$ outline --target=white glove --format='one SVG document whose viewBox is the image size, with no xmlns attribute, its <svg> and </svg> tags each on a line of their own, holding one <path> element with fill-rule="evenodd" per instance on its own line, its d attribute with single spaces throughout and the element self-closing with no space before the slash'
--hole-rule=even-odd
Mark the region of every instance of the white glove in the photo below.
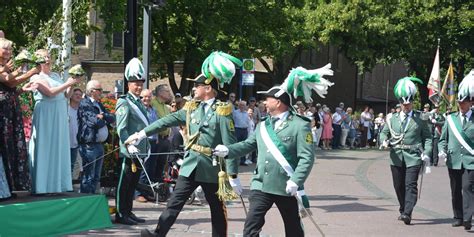
<svg viewBox="0 0 474 237">
<path fill-rule="evenodd" d="M 233 189 L 236 194 L 240 196 L 243 190 L 240 182 L 240 178 L 238 177 L 234 179 L 230 178 L 229 181 L 229 182 Z"/>
<path fill-rule="evenodd" d="M 430 166 L 426 166 L 425 169 L 425 174 L 430 174 L 431 172 L 431 167 Z"/>
<path fill-rule="evenodd" d="M 177 165 L 182 166 L 182 165 L 184 161 L 183 159 L 179 159 L 176 161 Z"/>
<path fill-rule="evenodd" d="M 428 162 L 429 164 L 430 160 L 430 157 L 423 153 L 421 155 L 421 160 L 425 162 Z"/>
<path fill-rule="evenodd" d="M 139 152 L 138 148 L 134 145 L 129 145 L 128 147 L 127 145 L 127 150 L 129 154 L 138 154 Z"/>
<path fill-rule="evenodd" d="M 288 179 L 286 187 L 286 191 L 287 193 L 293 195 L 291 196 L 295 196 L 297 193 L 298 185 L 292 181 Z"/>
<path fill-rule="evenodd" d="M 431 121 L 433 124 L 437 122 L 436 119 L 432 119 Z"/>
<path fill-rule="evenodd" d="M 441 159 L 446 160 L 447 159 L 447 155 L 444 151 L 440 151 L 438 154 L 438 158 Z"/>
<path fill-rule="evenodd" d="M 126 139 L 125 144 L 129 144 L 138 145 L 140 141 L 146 138 L 146 134 L 144 130 L 139 131 L 141 132 L 135 133 L 133 134 Z"/>
<path fill-rule="evenodd" d="M 226 157 L 228 155 L 229 151 L 229 149 L 224 145 L 217 145 L 214 149 L 213 155 L 215 155 L 221 157 Z"/>
<path fill-rule="evenodd" d="M 389 147 L 389 143 L 388 140 L 385 140 L 382 142 L 381 149 L 387 149 Z"/>
</svg>

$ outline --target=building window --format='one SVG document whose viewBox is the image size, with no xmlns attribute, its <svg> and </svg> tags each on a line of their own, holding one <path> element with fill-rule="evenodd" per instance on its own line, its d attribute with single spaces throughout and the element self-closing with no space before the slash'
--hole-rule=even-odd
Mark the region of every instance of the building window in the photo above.
<svg viewBox="0 0 474 237">
<path fill-rule="evenodd" d="M 115 32 L 114 34 L 113 32 L 112 46 L 118 48 L 122 48 L 123 46 L 123 32 Z"/>
<path fill-rule="evenodd" d="M 86 36 L 81 34 L 77 34 L 74 36 L 75 40 L 75 45 L 84 46 L 86 46 Z"/>
</svg>

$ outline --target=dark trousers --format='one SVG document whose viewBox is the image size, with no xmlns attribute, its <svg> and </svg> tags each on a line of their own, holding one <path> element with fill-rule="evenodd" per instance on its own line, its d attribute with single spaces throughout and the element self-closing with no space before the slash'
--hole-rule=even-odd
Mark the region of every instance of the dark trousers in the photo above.
<svg viewBox="0 0 474 237">
<path fill-rule="evenodd" d="M 342 131 L 341 126 L 341 125 L 336 124 L 332 124 L 333 130 L 332 148 L 334 149 L 338 149 L 341 144 L 340 143 L 340 139 Z"/>
<path fill-rule="evenodd" d="M 432 141 L 432 148 L 433 146 L 432 153 L 431 164 L 435 166 L 439 165 L 438 164 L 439 159 L 438 156 L 438 148 L 439 138 L 433 138 Z"/>
<path fill-rule="evenodd" d="M 359 125 L 362 126 L 361 134 L 360 143 L 360 147 L 366 147 L 367 145 L 367 141 L 368 129 L 370 128 L 363 126 L 363 124 Z"/>
<path fill-rule="evenodd" d="M 467 222 L 471 222 L 474 209 L 474 193 L 473 195 L 474 187 L 474 170 L 469 170 L 462 168 L 460 170 L 448 169 L 450 181 L 452 202 L 452 206 L 455 219 L 461 219 Z"/>
<path fill-rule="evenodd" d="M 167 160 L 168 156 L 167 154 L 165 155 L 159 155 L 157 156 L 155 174 L 155 180 L 159 182 L 163 182 L 163 176 L 165 167 Z M 163 137 L 164 136 L 161 136 L 158 141 L 157 147 L 158 147 L 157 151 L 155 152 L 160 153 L 165 153 L 170 152 L 171 148 L 171 144 L 167 136 Z"/>
<path fill-rule="evenodd" d="M 246 140 L 248 136 L 248 132 L 247 128 L 237 128 L 236 126 L 235 131 L 235 135 L 237 142 L 238 142 Z M 245 156 L 241 156 L 243 157 L 240 157 L 240 164 L 245 164 Z"/>
<path fill-rule="evenodd" d="M 145 172 L 146 171 L 150 179 L 153 183 L 157 182 L 155 173 L 156 169 L 156 164 L 158 157 L 157 155 L 150 155 L 150 156 L 144 163 L 144 170 L 142 170 L 139 179 L 139 183 L 149 185 L 149 182 Z M 156 144 L 156 140 L 151 140 L 150 138 L 150 152 L 152 153 L 156 153 L 158 149 L 158 144 Z M 144 195 L 138 190 L 136 190 L 135 195 L 136 196 Z"/>
<path fill-rule="evenodd" d="M 400 214 L 404 214 L 411 217 L 412 212 L 415 205 L 417 201 L 417 196 L 418 192 L 417 185 L 418 175 L 422 165 L 418 165 L 410 167 L 406 167 L 404 162 L 401 167 L 391 165 L 391 169 L 394 187 L 400 207 L 399 210 Z"/>
<path fill-rule="evenodd" d="M 225 205 L 222 201 L 219 200 L 217 195 L 218 185 L 217 183 L 204 183 L 195 181 L 194 179 L 195 171 L 189 177 L 179 176 L 174 190 L 171 195 L 166 208 L 159 217 L 158 223 L 156 231 L 159 236 L 166 236 L 166 235 L 176 220 L 186 201 L 189 197 L 200 184 L 205 194 L 206 199 L 209 204 L 211 211 L 212 236 L 217 237 L 222 237 L 227 236 L 227 218 L 226 220 L 227 213 Z"/>
<path fill-rule="evenodd" d="M 275 203 L 283 219 L 285 228 L 285 236 L 305 236 L 299 214 L 297 199 L 293 197 L 276 195 L 262 192 L 258 190 L 251 190 L 249 198 L 250 207 L 249 208 L 249 212 L 245 222 L 244 231 L 243 236 L 258 236 L 265 222 L 265 216 L 267 212 L 272 206 Z"/>
<path fill-rule="evenodd" d="M 117 195 L 116 200 L 117 214 L 121 217 L 125 217 L 129 216 L 131 212 L 133 207 L 134 193 L 140 176 L 141 170 L 141 165 L 137 159 L 133 159 L 134 164 L 137 168 L 136 172 L 132 172 L 132 159 L 130 158 L 122 157 L 122 169 L 121 173 L 117 187 Z"/>
</svg>

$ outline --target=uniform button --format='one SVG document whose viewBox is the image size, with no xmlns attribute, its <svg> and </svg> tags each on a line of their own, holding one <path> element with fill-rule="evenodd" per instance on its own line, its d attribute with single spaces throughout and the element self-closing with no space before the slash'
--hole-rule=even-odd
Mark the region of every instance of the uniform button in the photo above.
<svg viewBox="0 0 474 237">
<path fill-rule="evenodd" d="M 265 161 L 266 164 L 270 163 L 268 162 L 270 161 Z"/>
<path fill-rule="evenodd" d="M 268 172 L 265 172 L 266 175 L 268 175 Z"/>
<path fill-rule="evenodd" d="M 461 150 L 462 149 L 465 147 L 461 146 Z"/>
<path fill-rule="evenodd" d="M 267 152 L 270 152 L 268 149 Z"/>
</svg>

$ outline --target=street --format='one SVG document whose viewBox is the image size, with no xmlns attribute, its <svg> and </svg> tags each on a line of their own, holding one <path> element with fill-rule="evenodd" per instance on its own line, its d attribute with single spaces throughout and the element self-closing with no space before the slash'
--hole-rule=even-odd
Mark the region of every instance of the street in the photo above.
<svg viewBox="0 0 474 237">
<path fill-rule="evenodd" d="M 451 227 L 452 218 L 451 201 L 448 175 L 444 162 L 440 161 L 440 167 L 432 167 L 432 174 L 425 174 L 420 198 L 412 216 L 412 225 L 407 226 L 402 222 L 397 220 L 398 214 L 398 203 L 393 189 L 388 157 L 388 151 L 368 150 L 347 150 L 325 151 L 317 150 L 316 155 L 316 161 L 312 171 L 305 185 L 305 190 L 310 200 L 311 207 L 315 220 L 326 236 L 467 236 L 473 233 L 465 231 L 462 227 Z M 186 205 L 170 232 L 167 236 L 211 236 L 210 212 L 208 206 L 194 205 Z M 145 217 L 147 223 L 136 226 L 114 225 L 114 229 L 94 230 L 77 234 L 71 236 L 93 235 L 138 236 L 141 228 L 147 228 L 154 229 L 159 215 L 164 208 L 166 204 L 142 203 L 134 202 L 134 212 L 140 217 Z M 241 236 L 245 219 L 245 214 L 240 201 L 236 200 L 228 204 L 229 228 L 229 236 Z M 260 236 L 284 236 L 283 222 L 277 209 L 274 205 L 266 217 L 266 222 Z M 241 177 L 244 188 L 243 196 L 248 209 L 248 194 L 249 182 L 254 166 L 241 167 Z M 306 236 L 321 236 L 309 219 L 305 217 L 304 222 Z M 113 205 L 113 199 L 108 202 Z"/>
</svg>

